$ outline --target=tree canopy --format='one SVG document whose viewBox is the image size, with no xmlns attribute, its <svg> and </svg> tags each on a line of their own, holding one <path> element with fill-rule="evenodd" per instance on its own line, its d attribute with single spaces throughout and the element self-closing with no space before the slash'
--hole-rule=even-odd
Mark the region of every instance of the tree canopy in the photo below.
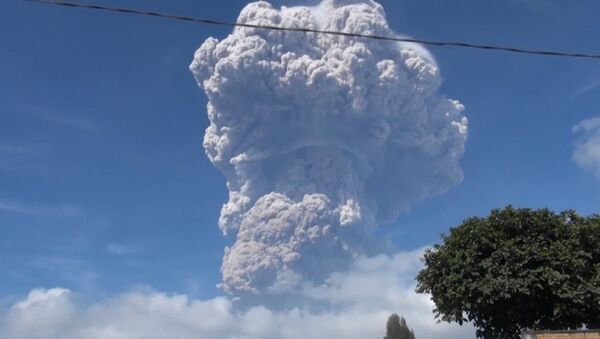
<svg viewBox="0 0 600 339">
<path fill-rule="evenodd" d="M 527 329 L 545 330 L 586 328 L 600 328 L 600 216 L 581 217 L 574 210 L 555 213 L 547 209 L 534 210 L 510 207 L 494 210 L 485 218 L 474 217 L 466 220 L 459 226 L 450 229 L 449 234 L 442 235 L 443 243 L 426 251 L 423 260 L 425 265 L 417 277 L 417 292 L 431 294 L 434 303 L 436 316 L 443 321 L 462 323 L 469 320 L 476 326 L 478 338 L 518 338 L 521 331 Z"/>
<path fill-rule="evenodd" d="M 394 313 L 388 319 L 386 326 L 386 336 L 382 339 L 415 339 L 414 332 L 408 327 L 405 318 L 401 317 Z"/>
</svg>

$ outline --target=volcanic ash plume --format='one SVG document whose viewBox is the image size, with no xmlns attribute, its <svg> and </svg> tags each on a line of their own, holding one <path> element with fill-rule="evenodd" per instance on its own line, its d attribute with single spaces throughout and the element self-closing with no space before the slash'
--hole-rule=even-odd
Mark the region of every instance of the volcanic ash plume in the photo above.
<svg viewBox="0 0 600 339">
<path fill-rule="evenodd" d="M 230 200 L 222 207 L 219 225 L 225 234 L 235 237 L 235 243 L 225 250 L 222 267 L 223 289 L 234 294 L 286 291 L 303 281 L 320 282 L 332 271 L 344 270 L 359 254 L 372 254 L 380 249 L 371 234 L 376 225 L 392 221 L 411 204 L 447 190 L 463 179 L 458 161 L 462 156 L 467 135 L 467 123 L 461 104 L 438 93 L 441 80 L 435 63 L 423 47 L 352 37 L 243 28 L 237 28 L 222 42 L 209 37 L 197 51 L 190 68 L 207 95 L 210 124 L 205 133 L 204 147 L 210 160 L 226 177 Z M 276 9 L 266 2 L 251 3 L 242 10 L 238 23 L 315 29 L 392 36 L 382 6 L 370 0 L 327 0 L 316 7 L 284 7 Z"/>
</svg>

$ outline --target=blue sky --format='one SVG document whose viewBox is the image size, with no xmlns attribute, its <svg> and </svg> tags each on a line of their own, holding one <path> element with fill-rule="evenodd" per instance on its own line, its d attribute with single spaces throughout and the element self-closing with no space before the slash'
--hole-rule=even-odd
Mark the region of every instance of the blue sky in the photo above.
<svg viewBox="0 0 600 339">
<path fill-rule="evenodd" d="M 0 40 L 2 44 L 0 63 L 0 201 L 0 299 L 25 294 L 33 288 L 59 286 L 73 289 L 92 299 L 118 293 L 139 285 L 203 298 L 221 294 L 215 286 L 220 280 L 219 268 L 224 248 L 229 243 L 217 227 L 220 206 L 227 200 L 224 177 L 208 162 L 202 148 L 203 133 L 208 123 L 205 107 L 206 99 L 187 69 L 195 50 L 208 36 L 224 37 L 229 29 L 142 17 L 43 6 L 15 1 L 0 2 Z M 414 206 L 394 224 L 382 226 L 379 233 L 390 237 L 401 250 L 412 250 L 440 240 L 438 235 L 468 216 L 486 214 L 490 209 L 510 204 L 525 207 L 549 207 L 556 210 L 572 208 L 584 214 L 598 213 L 600 181 L 570 160 L 577 140 L 572 126 L 600 114 L 600 62 L 591 60 L 539 57 L 454 48 L 431 48 L 444 77 L 443 92 L 465 104 L 470 131 L 463 162 L 464 182 L 446 193 Z M 423 39 L 457 40 L 542 49 L 600 52 L 596 44 L 600 31 L 597 21 L 600 3 L 592 0 L 573 2 L 521 0 L 499 1 L 382 1 L 394 31 Z M 101 1 L 107 5 L 136 7 L 201 17 L 234 20 L 246 1 L 197 2 L 193 1 L 122 1 Z M 306 4 L 299 1 L 272 1 L 276 5 Z"/>
</svg>

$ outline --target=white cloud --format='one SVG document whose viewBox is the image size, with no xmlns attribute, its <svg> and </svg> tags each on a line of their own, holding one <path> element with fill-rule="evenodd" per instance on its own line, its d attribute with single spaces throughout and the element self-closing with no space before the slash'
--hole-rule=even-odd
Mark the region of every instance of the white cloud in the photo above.
<svg viewBox="0 0 600 339">
<path fill-rule="evenodd" d="M 8 143 L 0 143 L 0 172 L 4 171 L 8 172 L 19 173 L 25 163 L 26 164 L 33 160 L 38 158 L 40 154 L 46 153 L 46 147 L 24 145 Z"/>
<path fill-rule="evenodd" d="M 41 116 L 45 119 L 53 122 L 59 124 L 69 127 L 86 131 L 90 131 L 94 130 L 98 127 L 95 122 L 89 119 L 81 117 L 72 116 L 68 116 L 64 114 L 57 114 L 48 112 L 42 115 Z"/>
<path fill-rule="evenodd" d="M 139 251 L 135 248 L 124 244 L 116 243 L 111 243 L 107 244 L 106 250 L 109 254 L 119 256 L 124 256 L 128 255 L 137 254 Z"/>
<path fill-rule="evenodd" d="M 1 107 L 6 111 L 12 114 L 20 114 L 37 119 L 41 119 L 55 124 L 70 128 L 86 131 L 92 131 L 98 129 L 98 125 L 96 121 L 90 119 L 89 114 L 83 114 L 80 112 L 76 112 L 48 106 L 40 105 L 11 106 L 13 105 Z"/>
<path fill-rule="evenodd" d="M 43 119 L 59 125 L 84 131 L 92 131 L 97 129 L 97 123 L 80 113 L 66 112 L 52 108 L 37 106 L 33 106 L 35 107 L 21 108 L 18 111 L 24 112 L 24 114 L 37 118 Z"/>
<path fill-rule="evenodd" d="M 430 196 L 444 192 L 461 182 L 463 174 L 459 163 L 467 136 L 467 120 L 463 115 L 463 105 L 440 94 L 441 79 L 437 66 L 425 48 L 411 44 L 399 44 L 340 36 L 273 31 L 249 28 L 237 28 L 221 41 L 209 37 L 197 51 L 190 68 L 209 100 L 208 113 L 210 124 L 205 133 L 204 147 L 210 160 L 227 178 L 229 201 L 222 207 L 219 225 L 224 232 L 235 237 L 235 243 L 225 251 L 222 268 L 224 289 L 236 295 L 293 287 L 306 280 L 321 282 L 333 271 L 348 268 L 357 256 L 379 253 L 384 250 L 380 240 L 373 237 L 373 230 L 380 224 L 392 221 L 412 205 Z M 392 36 L 382 5 L 370 0 L 325 0 L 316 7 L 275 7 L 264 1 L 248 4 L 241 12 L 237 21 L 248 24 L 275 25 Z"/>
<path fill-rule="evenodd" d="M 60 338 L 65 329 L 70 326 L 70 322 L 76 315 L 76 307 L 73 303 L 68 290 L 59 288 L 49 290 L 41 289 L 36 289 L 30 292 L 27 298 L 14 304 L 11 310 L 2 320 L 2 327 L 0 331 L 0 337 L 5 338 L 26 338 L 31 339 L 56 338 Z"/>
<path fill-rule="evenodd" d="M 0 199 L 0 210 L 31 215 L 39 217 L 64 219 L 77 218 L 81 218 L 85 216 L 85 212 L 81 207 L 67 204 L 47 205 L 40 205 L 24 203 L 6 199 Z"/>
<path fill-rule="evenodd" d="M 579 88 L 574 92 L 572 93 L 571 98 L 574 98 L 587 93 L 595 90 L 600 87 L 600 80 L 596 80 L 594 81 L 589 83 Z"/>
<path fill-rule="evenodd" d="M 22 213 L 30 213 L 31 210 L 26 206 L 21 204 L 13 203 L 15 202 L 0 201 L 0 210 L 11 212 Z"/>
<path fill-rule="evenodd" d="M 39 306 L 42 307 L 50 305 L 49 301 L 55 301 L 61 299 L 65 299 L 62 297 L 71 292 L 69 290 L 60 288 L 55 288 L 50 290 L 38 289 L 32 290 L 29 294 L 27 298 L 23 300 L 16 303 L 12 308 L 20 310 L 31 309 Z"/>
<path fill-rule="evenodd" d="M 414 276 L 420 265 L 418 258 L 422 251 L 396 254 L 392 257 L 382 256 L 357 260 L 349 273 L 336 273 L 322 286 L 305 287 L 302 294 L 316 301 L 329 304 L 328 309 L 319 311 L 309 307 L 280 310 L 272 310 L 262 306 L 256 306 L 243 310 L 237 309 L 233 300 L 223 297 L 206 300 L 194 300 L 185 295 L 169 295 L 164 293 L 148 291 L 134 291 L 90 304 L 80 303 L 69 290 L 61 289 L 35 289 L 24 299 L 15 303 L 1 319 L 0 337 L 15 339 L 168 339 L 172 338 L 225 339 L 279 339 L 344 338 L 351 339 L 380 338 L 384 335 L 386 318 L 394 311 L 405 317 L 419 339 L 430 339 L 443 337 L 447 339 L 461 339 L 474 337 L 474 330 L 468 325 L 461 327 L 454 324 L 437 324 L 433 318 L 432 305 L 428 297 L 414 293 Z"/>
<path fill-rule="evenodd" d="M 576 164 L 583 169 L 600 178 L 600 116 L 582 121 L 573 128 L 573 131 L 579 135 L 572 157 Z"/>
</svg>

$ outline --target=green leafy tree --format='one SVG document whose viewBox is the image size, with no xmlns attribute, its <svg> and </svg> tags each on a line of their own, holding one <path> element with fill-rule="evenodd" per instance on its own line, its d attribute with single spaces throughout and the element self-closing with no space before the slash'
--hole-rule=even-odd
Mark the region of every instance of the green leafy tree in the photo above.
<svg viewBox="0 0 600 339">
<path fill-rule="evenodd" d="M 394 313 L 388 319 L 386 326 L 386 335 L 383 339 L 415 339 L 414 332 L 410 329 L 408 327 L 404 318 L 399 316 Z"/>
<path fill-rule="evenodd" d="M 426 251 L 423 260 L 425 265 L 417 277 L 417 292 L 431 294 L 434 303 L 436 316 L 443 321 L 462 323 L 469 320 L 476 326 L 478 338 L 518 338 L 521 331 L 527 329 L 555 330 L 581 328 L 584 324 L 589 328 L 600 328 L 600 216 L 583 217 L 572 211 L 555 213 L 547 209 L 534 210 L 509 207 L 492 211 L 488 217 L 467 219 L 460 226 L 450 229 L 449 234 L 442 236 L 443 244 Z"/>
</svg>

